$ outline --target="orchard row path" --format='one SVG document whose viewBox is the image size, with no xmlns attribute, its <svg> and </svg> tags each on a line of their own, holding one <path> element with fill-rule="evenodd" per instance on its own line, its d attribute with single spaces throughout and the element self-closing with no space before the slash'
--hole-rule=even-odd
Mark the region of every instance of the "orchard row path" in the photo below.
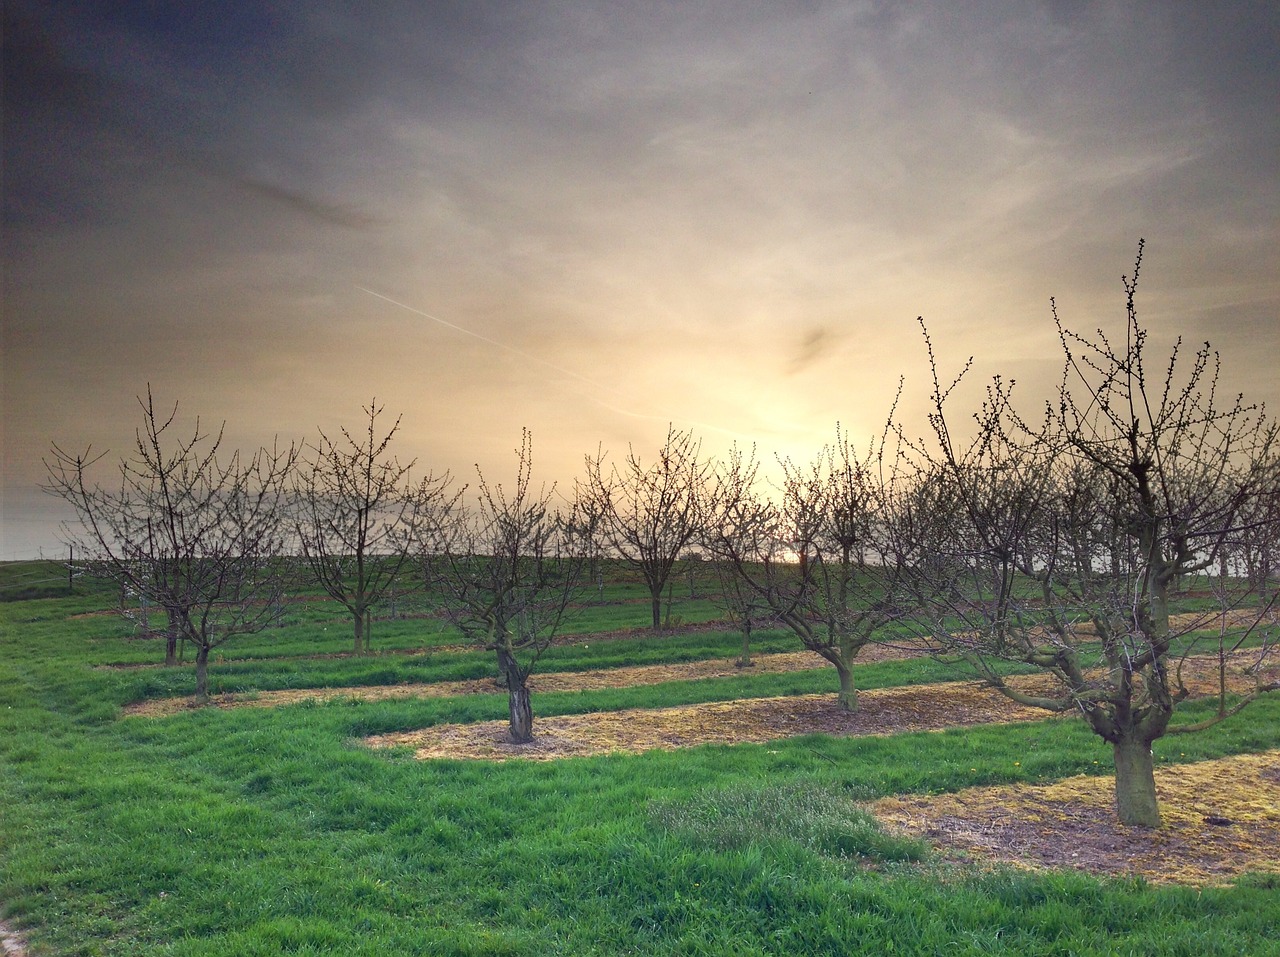
<svg viewBox="0 0 1280 957">
<path fill-rule="evenodd" d="M 761 673 L 785 673 L 831 667 L 824 659 L 809 650 L 752 656 L 752 666 L 741 669 L 733 658 L 670 664 L 631 666 L 587 671 L 534 674 L 529 679 L 529 689 L 535 693 L 596 690 L 738 676 Z M 338 699 L 376 700 L 506 693 L 492 677 L 459 681 L 265 691 L 247 694 L 230 693 L 212 696 L 209 704 L 218 707 L 272 707 L 309 701 L 322 702 Z M 192 696 L 143 701 L 124 707 L 125 715 L 161 716 L 180 712 L 199 706 Z M 919 652 L 887 646 L 865 648 L 858 663 L 905 659 Z"/>
<path fill-rule="evenodd" d="M 970 680 L 911 685 L 860 691 L 857 711 L 842 711 L 833 693 L 746 699 L 653 709 L 636 708 L 584 714 L 552 716 L 536 719 L 533 742 L 519 745 L 510 742 L 506 720 L 437 725 L 413 731 L 372 736 L 365 741 L 372 747 L 408 747 L 418 759 L 450 758 L 547 760 L 712 744 L 762 743 L 802 735 L 865 736 L 941 730 L 985 724 L 1043 720 L 1047 711 L 1018 704 L 982 682 Z M 1256 657 L 1242 652 L 1227 661 L 1228 690 L 1247 694 L 1261 682 L 1273 683 L 1280 678 L 1280 667 L 1260 674 L 1247 674 Z M 1187 659 L 1182 670 L 1182 681 L 1194 695 L 1208 695 L 1217 691 L 1217 656 Z M 1040 674 L 1007 678 L 1009 686 L 1025 693 L 1048 696 L 1059 690 L 1053 676 Z"/>
</svg>

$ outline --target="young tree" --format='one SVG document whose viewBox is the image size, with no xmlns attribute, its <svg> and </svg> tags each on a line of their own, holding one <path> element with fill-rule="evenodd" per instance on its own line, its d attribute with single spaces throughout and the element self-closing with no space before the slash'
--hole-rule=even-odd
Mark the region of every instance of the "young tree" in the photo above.
<svg viewBox="0 0 1280 957">
<path fill-rule="evenodd" d="M 600 537 L 605 549 L 642 574 L 651 598 L 652 629 L 660 631 L 662 595 L 677 560 L 698 538 L 707 504 L 705 499 L 712 463 L 701 458 L 701 446 L 691 433 L 670 428 L 656 462 L 647 468 L 633 449 L 622 464 L 606 470 L 603 453 L 587 460 L 587 478 L 577 492 L 586 512 L 598 516 Z"/>
<path fill-rule="evenodd" d="M 948 560 L 932 565 L 927 583 L 932 633 L 945 648 L 965 654 L 996 689 L 1022 703 L 1058 712 L 1077 712 L 1114 749 L 1117 815 L 1124 824 L 1155 826 L 1159 823 L 1151 745 L 1165 734 L 1195 730 L 1243 707 L 1253 695 L 1199 725 L 1171 725 L 1176 706 L 1188 696 L 1182 667 L 1199 647 L 1196 634 L 1213 619 L 1182 622 L 1170 613 L 1180 580 L 1219 573 L 1214 584 L 1227 606 L 1245 605 L 1250 594 L 1247 577 L 1234 574 L 1225 560 L 1254 503 L 1273 493 L 1277 431 L 1261 412 L 1237 399 L 1223 404 L 1217 399 L 1218 359 L 1206 343 L 1184 367 L 1177 346 L 1161 375 L 1151 376 L 1146 363 L 1147 332 L 1139 326 L 1135 300 L 1141 245 L 1132 280 L 1126 277 L 1127 313 L 1124 343 L 1114 343 L 1101 331 L 1088 338 L 1064 328 L 1053 309 L 1065 361 L 1062 381 L 1041 422 L 1029 425 L 1012 408 L 1012 383 L 994 380 L 971 439 L 963 444 L 952 433 L 945 406 L 957 381 L 941 388 L 932 346 L 925 335 L 934 375 L 933 445 L 924 481 L 947 490 L 936 499 L 948 513 L 934 523 L 938 552 Z M 1008 684 L 993 666 L 1000 659 L 1036 665 L 1054 677 L 1056 690 L 1032 695 Z"/>
<path fill-rule="evenodd" d="M 387 451 L 401 423 L 399 418 L 382 434 L 377 419 L 385 410 L 374 401 L 364 409 L 367 421 L 358 437 L 341 428 L 342 441 L 332 440 L 321 430 L 319 442 L 312 447 L 295 484 L 296 529 L 301 550 L 316 582 L 352 616 L 355 654 L 368 654 L 371 610 L 394 585 L 418 541 L 445 518 L 457 497 L 450 494 L 450 475 L 436 478 L 430 475 L 415 483 L 410 477 L 415 461 L 402 465 Z"/>
<path fill-rule="evenodd" d="M 758 467 L 753 452 L 746 456 L 735 445 L 726 461 L 715 468 L 711 506 L 705 521 L 701 540 L 709 558 L 718 587 L 717 603 L 728 611 L 741 630 L 742 644 L 737 666 L 751 668 L 751 641 L 755 625 L 774 618 L 767 591 L 757 589 L 755 576 L 745 576 L 739 570 L 740 564 L 766 561 L 776 557 L 781 536 L 776 511 L 768 500 L 758 494 Z"/>
<path fill-rule="evenodd" d="M 857 710 L 857 693 L 852 662 L 885 626 L 908 614 L 902 580 L 909 555 L 902 547 L 894 514 L 898 485 L 895 456 L 886 449 L 889 428 L 860 456 L 839 426 L 835 441 L 805 468 L 785 460 L 781 501 L 776 507 L 754 502 L 744 490 L 744 472 L 731 476 L 719 494 L 728 502 L 742 505 L 719 509 L 720 527 L 713 532 L 711 549 L 730 563 L 745 586 L 769 607 L 771 615 L 791 629 L 806 647 L 834 665 L 840 680 L 839 703 L 843 710 Z"/>
<path fill-rule="evenodd" d="M 167 612 L 171 629 L 196 648 L 196 697 L 208 698 L 208 661 L 210 652 L 235 636 L 258 631 L 278 618 L 277 600 L 286 587 L 287 557 L 286 484 L 296 458 L 296 448 L 261 450 L 245 461 L 237 452 L 218 459 L 223 434 L 203 432 L 198 419 L 189 438 L 174 437 L 177 404 L 167 416 L 158 413 L 149 390 L 141 404 L 144 424 L 136 433 L 134 454 L 120 461 L 118 491 L 91 484 L 90 469 L 107 454 L 70 455 L 54 444 L 44 488 L 75 507 L 83 531 L 70 534 L 77 552 L 90 558 L 123 586 Z"/>
<path fill-rule="evenodd" d="M 509 491 L 501 485 L 490 485 L 480 469 L 475 504 L 464 513 L 444 549 L 424 554 L 428 578 L 443 601 L 443 614 L 468 640 L 496 654 L 500 680 L 508 690 L 511 739 L 518 744 L 531 742 L 533 722 L 528 677 L 570 612 L 585 586 L 591 548 L 589 523 L 583 522 L 571 504 L 565 509 L 553 509 L 554 486 L 534 489 L 531 482 L 532 456 L 530 434 L 525 430 L 517 457 L 516 481 Z"/>
</svg>

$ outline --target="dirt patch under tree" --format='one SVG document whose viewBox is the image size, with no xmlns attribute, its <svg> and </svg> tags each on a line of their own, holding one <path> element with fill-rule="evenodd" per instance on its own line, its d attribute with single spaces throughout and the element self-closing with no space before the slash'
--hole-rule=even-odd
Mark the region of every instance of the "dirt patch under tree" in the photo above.
<svg viewBox="0 0 1280 957">
<path fill-rule="evenodd" d="M 509 741 L 507 721 L 437 725 L 414 731 L 382 735 L 366 739 L 374 747 L 412 747 L 417 758 L 504 759 L 553 760 L 559 758 L 686 747 L 712 743 L 758 743 L 806 734 L 853 736 L 941 730 L 987 723 L 1042 720 L 1049 712 L 1020 705 L 979 681 L 953 681 L 860 691 L 858 711 L 841 711 L 833 694 L 747 699 L 654 709 L 636 709 L 538 718 L 532 743 L 517 745 Z M 1187 659 L 1181 676 L 1192 694 L 1207 695 L 1217 690 L 1217 657 Z M 1228 663 L 1228 688 L 1238 693 L 1253 689 L 1260 677 L 1244 672 L 1254 658 L 1243 653 Z M 1047 696 L 1059 690 L 1052 676 L 1037 674 L 1008 679 L 1009 684 L 1022 692 Z M 1260 679 L 1273 682 L 1279 675 L 1273 670 Z"/>
<path fill-rule="evenodd" d="M 884 825 L 928 840 L 944 853 L 1032 868 L 1073 868 L 1097 875 L 1139 875 L 1153 881 L 1200 885 L 1226 883 L 1249 871 L 1280 872 L 1275 849 L 1280 846 L 1280 750 L 1156 769 L 1156 779 L 1163 825 L 1155 829 L 1121 825 L 1114 813 L 1114 777 L 1078 776 L 1045 785 L 1020 784 L 968 789 L 945 795 L 909 795 L 884 798 L 867 806 Z"/>
</svg>

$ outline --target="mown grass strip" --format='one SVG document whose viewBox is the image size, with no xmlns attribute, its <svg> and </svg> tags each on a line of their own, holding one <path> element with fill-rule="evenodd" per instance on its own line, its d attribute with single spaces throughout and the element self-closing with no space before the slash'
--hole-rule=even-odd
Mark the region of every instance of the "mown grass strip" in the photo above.
<svg viewBox="0 0 1280 957">
<path fill-rule="evenodd" d="M 415 761 L 366 751 L 352 742 L 367 732 L 448 720 L 463 712 L 502 717 L 504 697 L 189 713 L 161 721 L 115 720 L 134 679 L 95 671 L 83 663 L 88 638 L 102 633 L 102 620 L 67 622 L 60 602 L 12 603 L 0 612 L 0 911 L 51 953 L 116 955 L 335 954 L 755 954 L 906 953 L 1239 955 L 1274 952 L 1274 929 L 1280 922 L 1280 887 L 1267 877 L 1198 892 L 1068 874 L 976 873 L 879 849 L 855 820 L 844 837 L 838 827 L 842 800 L 1108 772 L 1108 748 L 1078 722 L 1050 722 L 872 739 L 800 738 L 763 745 L 718 746 L 537 765 Z M 654 808 L 675 808 L 727 792 L 744 823 L 760 808 L 796 809 L 811 794 L 818 820 L 779 821 L 756 839 L 728 846 L 719 835 L 655 826 Z M 1271 693 L 1234 718 L 1203 734 L 1156 743 L 1164 764 L 1280 747 L 1280 701 Z M 538 697 L 539 714 L 685 699 L 707 691 L 686 685 Z M 800 796 L 784 805 L 762 792 L 783 787 Z M 1180 720 L 1194 721 L 1211 707 L 1194 703 Z M 875 684 L 875 669 L 896 664 L 861 669 L 862 687 Z"/>
</svg>

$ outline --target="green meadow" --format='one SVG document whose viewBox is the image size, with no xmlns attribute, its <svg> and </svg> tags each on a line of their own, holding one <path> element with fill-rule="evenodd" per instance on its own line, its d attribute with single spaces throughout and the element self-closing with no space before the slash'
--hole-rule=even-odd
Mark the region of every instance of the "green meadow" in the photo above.
<svg viewBox="0 0 1280 957">
<path fill-rule="evenodd" d="M 1178 887 L 1067 872 L 1030 872 L 937 856 L 923 843 L 885 833 L 858 803 L 882 796 L 1110 772 L 1110 749 L 1077 721 L 1053 721 L 861 739 L 812 736 L 772 742 L 546 762 L 416 761 L 405 751 L 372 751 L 360 742 L 368 734 L 506 717 L 504 694 L 195 711 L 157 719 L 121 717 L 127 703 L 193 692 L 191 668 L 136 667 L 162 661 L 163 641 L 138 638 L 113 589 L 80 580 L 69 595 L 51 563 L 45 576 L 17 563 L 0 569 L 0 917 L 22 932 L 35 955 L 830 955 L 834 954 L 1187 955 L 1280 954 L 1280 878 L 1257 873 L 1224 887 Z M 350 623 L 317 595 L 297 595 L 277 628 L 222 646 L 211 670 L 212 692 L 443 681 L 494 675 L 491 657 L 459 646 L 460 637 L 406 599 L 399 616 L 374 621 L 372 657 L 340 657 L 351 645 Z M 594 593 L 572 629 L 583 640 L 550 648 L 536 671 L 569 671 L 733 657 L 740 635 L 711 627 L 652 635 L 642 586 L 621 578 Z M 760 675 L 747 670 L 730 678 L 533 695 L 536 716 L 836 690 L 834 670 Z M 1280 747 L 1280 697 L 1275 692 L 1205 733 L 1156 742 L 1164 765 Z M 860 688 L 889 687 L 965 676 L 948 663 L 916 659 L 861 666 Z M 686 625 L 715 622 L 715 604 L 675 592 L 670 619 Z M 753 651 L 798 651 L 798 641 L 781 631 L 763 631 Z"/>
</svg>

